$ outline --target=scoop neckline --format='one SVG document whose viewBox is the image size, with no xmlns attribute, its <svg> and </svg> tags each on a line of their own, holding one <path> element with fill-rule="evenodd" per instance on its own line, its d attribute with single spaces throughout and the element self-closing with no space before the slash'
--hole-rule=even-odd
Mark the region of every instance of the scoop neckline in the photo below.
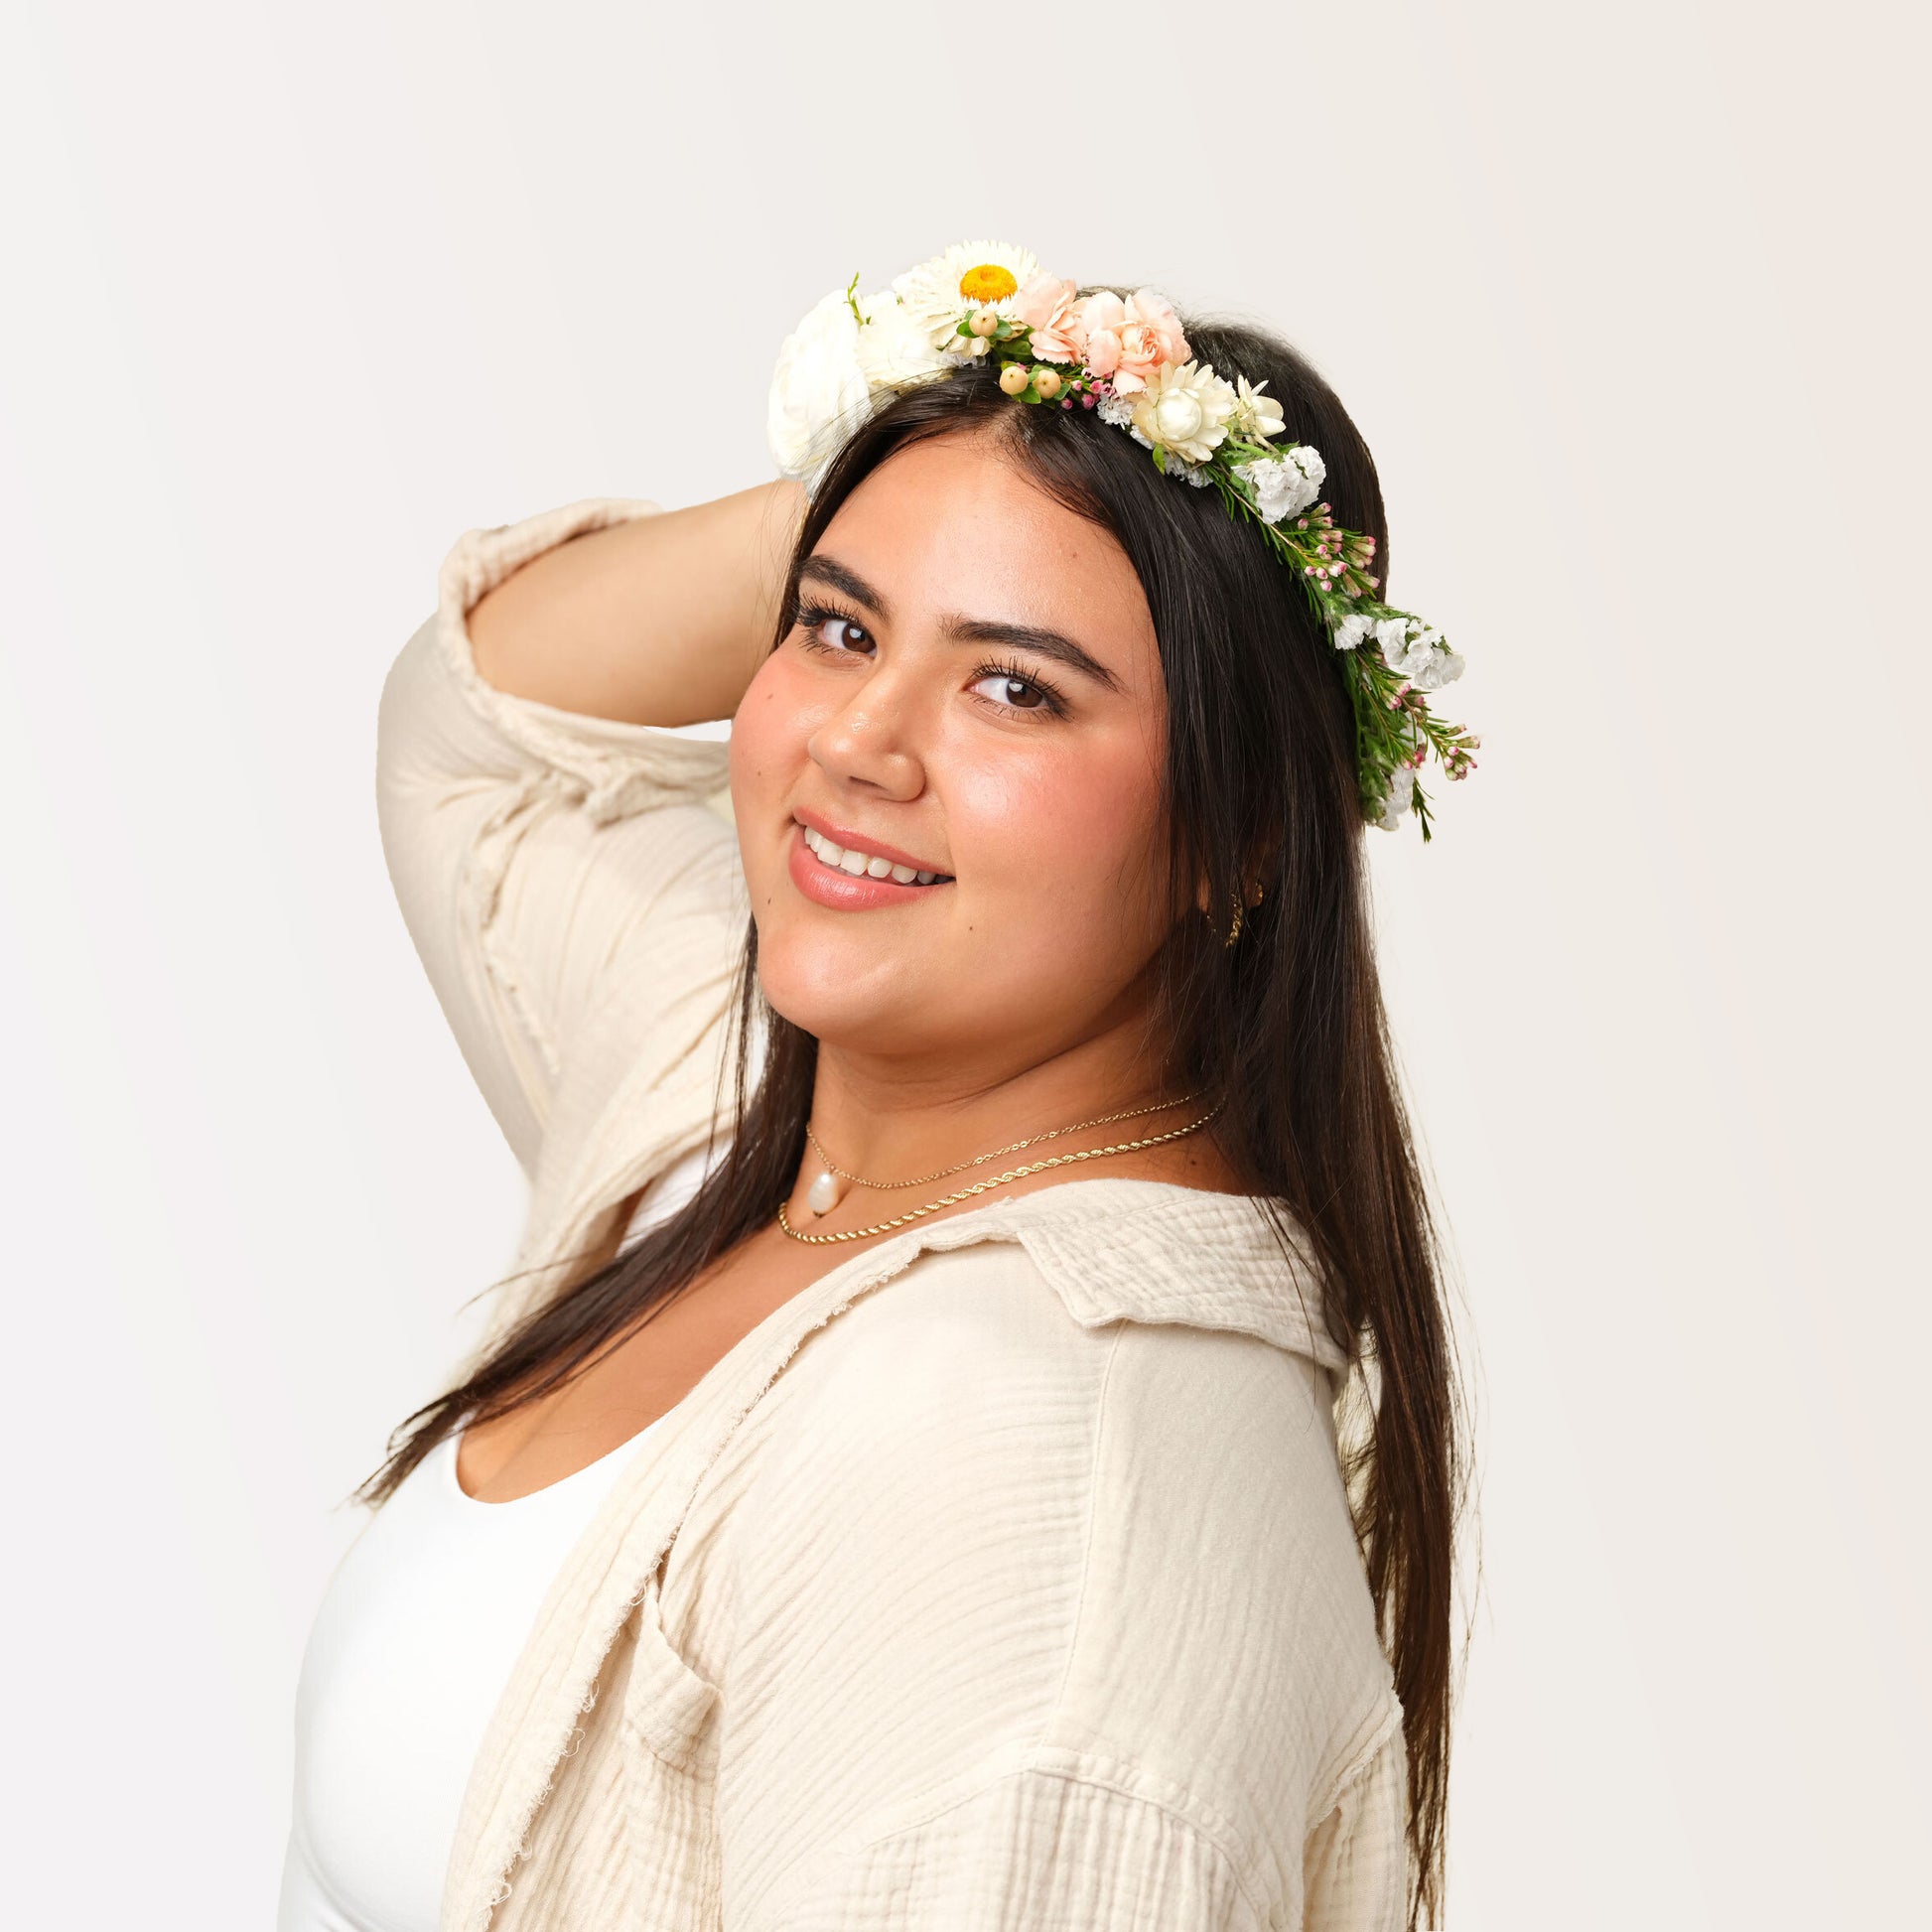
<svg viewBox="0 0 1932 1932">
<path fill-rule="evenodd" d="M 668 1418 L 668 1411 L 595 1460 L 550 1483 L 512 1498 L 496 1501 L 475 1496 L 463 1488 L 458 1469 L 458 1456 L 462 1439 L 467 1430 L 468 1418 L 453 1431 L 442 1442 L 442 1477 L 446 1493 L 454 1497 L 458 1505 L 481 1511 L 502 1511 L 537 1502 L 574 1485 L 579 1485 L 635 1448 Z"/>
</svg>

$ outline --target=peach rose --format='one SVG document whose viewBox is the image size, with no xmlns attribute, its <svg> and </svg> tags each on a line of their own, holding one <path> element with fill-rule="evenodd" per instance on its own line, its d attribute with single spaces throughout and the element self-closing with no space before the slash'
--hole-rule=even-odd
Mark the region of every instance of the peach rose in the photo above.
<svg viewBox="0 0 1932 1932">
<path fill-rule="evenodd" d="M 1033 357 L 1051 362 L 1081 361 L 1086 345 L 1085 332 L 1080 322 L 1077 283 L 1042 274 L 1029 281 L 1011 298 L 1013 315 L 1030 326 Z"/>
<path fill-rule="evenodd" d="M 1087 366 L 1097 375 L 1110 376 L 1119 392 L 1132 393 L 1145 387 L 1147 378 L 1160 368 L 1187 360 L 1190 350 L 1173 307 L 1155 291 L 1143 288 L 1124 300 L 1112 291 L 1100 291 L 1082 302 L 1080 320 L 1087 334 Z"/>
</svg>

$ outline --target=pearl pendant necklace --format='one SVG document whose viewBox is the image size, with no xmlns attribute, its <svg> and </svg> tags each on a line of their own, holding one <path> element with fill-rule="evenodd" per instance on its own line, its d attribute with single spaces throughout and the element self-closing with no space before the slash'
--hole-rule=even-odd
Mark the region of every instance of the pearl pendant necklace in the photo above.
<svg viewBox="0 0 1932 1932">
<path fill-rule="evenodd" d="M 1044 1131 L 945 1169 L 907 1180 L 881 1181 L 854 1174 L 838 1167 L 820 1143 L 808 1120 L 804 1132 L 823 1164 L 807 1188 L 806 1203 L 815 1218 L 821 1218 L 837 1207 L 845 1192 L 842 1179 L 883 1191 L 922 1185 L 1050 1139 L 1078 1131 L 1178 1106 L 1195 1097 L 1191 1091 L 1171 1102 L 1159 1102 L 1078 1122 L 1066 1127 Z M 1134 1143 L 1135 1147 L 1152 1143 Z"/>
</svg>

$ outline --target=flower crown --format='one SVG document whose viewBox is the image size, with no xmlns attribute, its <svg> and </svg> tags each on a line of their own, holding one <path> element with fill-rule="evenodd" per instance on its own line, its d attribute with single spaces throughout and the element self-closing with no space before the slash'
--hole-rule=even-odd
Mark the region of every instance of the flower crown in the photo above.
<svg viewBox="0 0 1932 1932">
<path fill-rule="evenodd" d="M 819 301 L 781 347 L 769 397 L 768 438 L 780 472 L 814 487 L 839 446 L 881 397 L 943 378 L 963 364 L 997 357 L 1000 389 L 1022 403 L 1090 409 L 1149 449 L 1156 468 L 1176 481 L 1217 490 L 1230 515 L 1255 521 L 1281 560 L 1295 569 L 1342 660 L 1353 704 L 1361 807 L 1368 822 L 1393 830 L 1411 809 L 1427 842 L 1431 808 L 1416 774 L 1434 753 L 1451 780 L 1473 769 L 1477 737 L 1432 716 L 1426 696 L 1459 677 L 1464 661 L 1424 621 L 1377 598 L 1375 539 L 1337 526 L 1319 493 L 1326 467 L 1314 447 L 1286 439 L 1282 405 L 1241 374 L 1231 382 L 1193 358 L 1174 309 L 1154 290 L 1079 292 L 1077 284 L 1042 274 L 1033 253 L 998 241 L 955 244 L 873 295 L 856 295 L 858 277 Z"/>
</svg>

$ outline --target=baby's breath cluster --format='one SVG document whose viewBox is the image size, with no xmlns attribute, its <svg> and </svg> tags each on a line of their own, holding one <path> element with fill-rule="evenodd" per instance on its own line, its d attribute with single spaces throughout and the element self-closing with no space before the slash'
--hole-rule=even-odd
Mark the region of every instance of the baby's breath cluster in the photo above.
<svg viewBox="0 0 1932 1932">
<path fill-rule="evenodd" d="M 1042 274 L 1033 254 L 1000 241 L 964 242 L 895 279 L 891 290 L 860 298 L 856 281 L 820 303 L 783 346 L 772 390 L 769 434 L 782 472 L 808 478 L 821 471 L 836 431 L 876 396 L 941 377 L 960 362 L 990 360 L 1003 393 L 1029 405 L 1090 410 L 1146 447 L 1162 474 L 1194 487 L 1215 489 L 1230 516 L 1253 521 L 1303 586 L 1339 655 L 1353 703 L 1359 788 L 1365 818 L 1389 830 L 1413 813 L 1427 842 L 1431 835 L 1430 801 L 1417 776 L 1433 756 L 1452 781 L 1474 768 L 1477 738 L 1432 714 L 1428 697 L 1462 674 L 1463 659 L 1424 621 L 1380 600 L 1375 538 L 1337 525 L 1321 492 L 1326 467 L 1314 447 L 1288 440 L 1281 404 L 1243 374 L 1229 380 L 1192 356 L 1176 312 L 1154 290 L 1080 292 L 1077 284 Z"/>
</svg>

